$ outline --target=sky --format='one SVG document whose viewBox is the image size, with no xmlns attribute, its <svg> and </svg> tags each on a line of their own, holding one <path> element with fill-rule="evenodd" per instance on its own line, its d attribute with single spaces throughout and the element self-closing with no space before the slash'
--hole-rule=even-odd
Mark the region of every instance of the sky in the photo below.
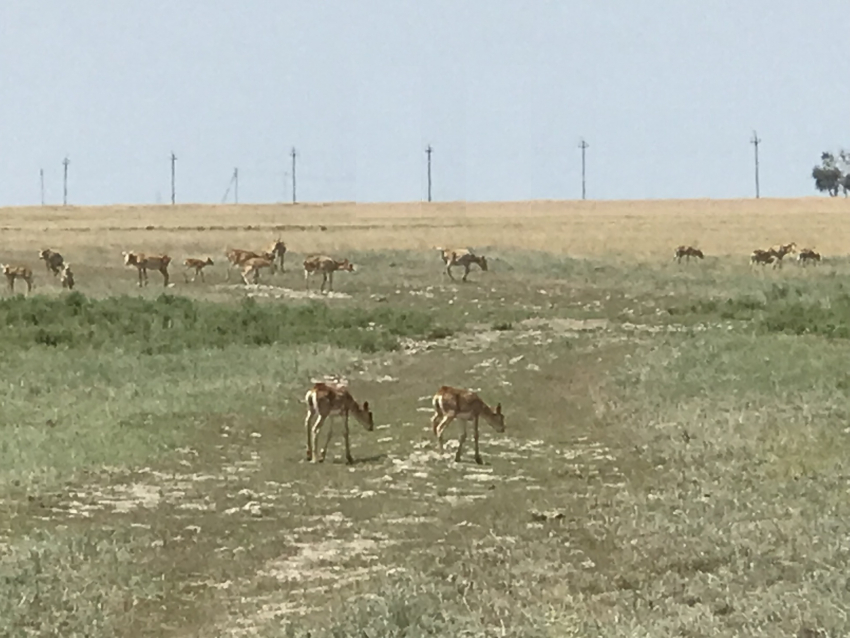
<svg viewBox="0 0 850 638">
<path fill-rule="evenodd" d="M 233 174 L 238 169 L 238 201 L 255 203 L 292 201 L 290 149 L 296 148 L 297 201 L 421 201 L 427 197 L 427 145 L 432 145 L 432 194 L 435 201 L 498 201 L 581 198 L 581 140 L 586 139 L 587 199 L 704 198 L 752 197 L 755 192 L 753 130 L 758 131 L 761 194 L 764 198 L 815 195 L 811 171 L 822 151 L 850 147 L 850 83 L 846 76 L 850 13 L 844 0 L 359 0 L 1 0 L 0 11 L 0 205 L 39 205 L 43 169 L 46 204 L 62 203 L 63 158 L 68 157 L 68 204 L 168 203 L 171 196 L 171 152 L 175 153 L 177 203 L 234 201 Z"/>
</svg>

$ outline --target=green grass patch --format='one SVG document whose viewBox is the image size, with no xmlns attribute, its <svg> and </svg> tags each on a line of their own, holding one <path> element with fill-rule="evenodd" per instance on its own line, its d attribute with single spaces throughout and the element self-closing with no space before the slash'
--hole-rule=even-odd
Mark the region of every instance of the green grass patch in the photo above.
<svg viewBox="0 0 850 638">
<path fill-rule="evenodd" d="M 363 354 L 320 344 L 285 346 L 280 344 L 262 347 L 228 346 L 222 348 L 143 356 L 121 351 L 37 348 L 7 353 L 4 362 L 5 376 L 0 385 L 0 493 L 10 483 L 47 485 L 72 475 L 76 470 L 103 466 L 130 467 L 169 457 L 177 447 L 188 444 L 201 445 L 218 431 L 218 422 L 233 415 L 250 422 L 262 418 L 280 421 L 291 403 L 298 403 L 299 421 L 303 393 L 313 376 L 343 372 Z"/>
<path fill-rule="evenodd" d="M 133 537 L 129 531 L 93 530 L 81 535 L 65 532 L 39 532 L 31 537 L 20 540 L 0 558 L 0 636 L 67 636 L 112 637 L 133 625 L 139 608 L 164 597 L 164 582 L 145 574 L 145 561 L 141 560 L 143 553 L 150 557 L 150 541 L 144 543 Z"/>
<path fill-rule="evenodd" d="M 164 294 L 152 300 L 136 296 L 121 296 L 93 299 L 76 292 L 62 297 L 18 296 L 0 300 L 0 350 L 9 350 L 34 347 L 116 349 L 143 354 L 175 353 L 192 349 L 222 348 L 231 345 L 264 346 L 275 344 L 294 345 L 320 343 L 368 352 L 388 351 L 398 348 L 398 337 L 421 337 L 440 330 L 428 312 L 390 308 L 368 309 L 349 307 L 339 308 L 316 302 L 296 305 L 278 304 L 260 304 L 249 298 L 239 304 L 219 304 Z"/>
<path fill-rule="evenodd" d="M 802 288 L 775 284 L 761 295 L 744 295 L 740 297 L 700 299 L 693 302 L 668 308 L 669 315 L 681 319 L 692 317 L 749 322 L 760 333 L 778 333 L 794 335 L 814 335 L 845 339 L 850 338 L 850 294 L 840 292 L 812 297 Z"/>
</svg>

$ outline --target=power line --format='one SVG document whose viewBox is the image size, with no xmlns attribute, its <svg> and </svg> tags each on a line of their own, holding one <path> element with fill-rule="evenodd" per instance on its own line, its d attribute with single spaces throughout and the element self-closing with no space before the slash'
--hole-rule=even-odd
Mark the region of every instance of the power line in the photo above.
<svg viewBox="0 0 850 638">
<path fill-rule="evenodd" d="M 170 159 L 171 159 L 171 204 L 174 205 L 175 203 L 175 166 L 177 158 L 173 151 L 172 151 Z"/>
<path fill-rule="evenodd" d="M 432 185 L 431 158 L 433 150 L 430 144 L 426 148 L 425 152 L 427 156 L 427 201 L 430 202 L 432 201 Z"/>
<path fill-rule="evenodd" d="M 63 161 L 64 172 L 63 175 L 63 206 L 67 206 L 67 198 L 68 190 L 67 186 L 68 174 L 68 168 L 70 161 L 66 155 Z"/>
<path fill-rule="evenodd" d="M 292 147 L 291 152 L 291 166 L 292 188 L 292 203 L 295 204 L 296 202 L 296 157 L 297 155 L 295 147 Z"/>
<path fill-rule="evenodd" d="M 581 149 L 582 167 L 582 200 L 586 200 L 586 149 L 590 146 L 583 138 L 579 144 L 579 148 Z"/>
<path fill-rule="evenodd" d="M 759 171 L 759 156 L 758 149 L 761 139 L 757 137 L 757 133 L 754 129 L 753 136 L 750 141 L 750 142 L 754 147 L 755 175 L 755 180 L 756 198 L 760 198 Z"/>
<path fill-rule="evenodd" d="M 234 187 L 234 203 L 238 204 L 238 168 L 234 168 L 234 171 L 222 199 L 222 203 L 226 203 L 227 198 L 230 192 L 231 187 Z"/>
</svg>

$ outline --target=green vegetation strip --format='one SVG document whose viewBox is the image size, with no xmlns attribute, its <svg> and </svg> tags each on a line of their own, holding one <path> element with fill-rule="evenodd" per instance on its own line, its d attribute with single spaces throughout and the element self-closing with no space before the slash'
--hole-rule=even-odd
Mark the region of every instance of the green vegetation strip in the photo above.
<svg viewBox="0 0 850 638">
<path fill-rule="evenodd" d="M 67 348 L 119 349 L 144 354 L 178 353 L 185 350 L 219 348 L 231 345 L 258 346 L 276 344 L 323 344 L 367 352 L 397 350 L 400 337 L 444 336 L 449 332 L 433 325 L 432 316 L 426 312 L 396 309 L 388 307 L 373 310 L 358 308 L 336 308 L 317 302 L 296 305 L 276 304 L 260 304 L 249 298 L 239 304 L 220 304 L 164 294 L 153 300 L 131 296 L 120 296 L 91 300 L 78 292 L 62 297 L 12 297 L 0 301 L 0 349 L 26 349 L 38 345 Z"/>
<path fill-rule="evenodd" d="M 850 338 L 850 295 L 843 292 L 817 299 L 809 298 L 805 289 L 774 285 L 772 289 L 765 292 L 762 298 L 751 296 L 736 298 L 699 300 L 689 305 L 670 307 L 667 313 L 679 317 L 690 315 L 716 317 L 722 320 L 735 320 L 752 322 L 757 332 L 802 335 L 808 334 L 843 339 Z"/>
</svg>

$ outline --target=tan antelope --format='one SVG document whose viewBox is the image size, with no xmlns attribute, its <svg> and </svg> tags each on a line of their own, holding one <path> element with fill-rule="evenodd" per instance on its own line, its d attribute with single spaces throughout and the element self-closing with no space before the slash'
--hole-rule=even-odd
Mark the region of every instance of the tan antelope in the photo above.
<svg viewBox="0 0 850 638">
<path fill-rule="evenodd" d="M 467 422 L 472 420 L 473 430 L 475 461 L 478 465 L 483 464 L 479 449 L 479 418 L 483 417 L 496 431 L 501 433 L 505 431 L 505 421 L 500 402 L 494 411 L 474 391 L 459 389 L 448 386 L 441 386 L 432 399 L 434 413 L 431 419 L 431 424 L 440 452 L 444 449 L 442 436 L 444 431 L 453 420 L 460 419 L 464 425 L 459 438 L 459 444 L 455 456 L 455 461 L 460 462 L 464 443 L 467 436 Z"/>
<path fill-rule="evenodd" d="M 810 262 L 815 263 L 815 264 L 821 261 L 821 255 L 813 249 L 807 248 L 800 250 L 797 256 L 797 260 L 801 265 L 805 265 Z"/>
<path fill-rule="evenodd" d="M 769 252 L 775 256 L 775 260 L 773 264 L 773 268 L 782 267 L 783 259 L 787 254 L 796 252 L 796 242 L 792 242 L 785 245 L 778 245 L 768 248 Z"/>
<path fill-rule="evenodd" d="M 438 247 L 437 250 L 441 252 L 441 257 L 446 267 L 445 271 L 452 280 L 455 279 L 451 271 L 452 267 L 458 266 L 462 266 L 465 270 L 462 281 L 466 282 L 472 265 L 477 264 L 482 271 L 488 271 L 487 257 L 475 255 L 471 250 L 464 248 L 447 249 Z"/>
<path fill-rule="evenodd" d="M 75 284 L 75 279 L 69 263 L 65 263 L 62 270 L 61 275 L 61 283 L 62 287 L 73 291 Z"/>
<path fill-rule="evenodd" d="M 767 249 L 755 249 L 751 255 L 750 261 L 751 265 L 758 264 L 766 265 L 767 264 L 773 264 L 773 268 L 781 267 L 784 256 L 788 254 L 796 251 L 796 244 L 793 242 L 785 245 L 779 245 L 773 246 Z"/>
<path fill-rule="evenodd" d="M 39 252 L 39 258 L 45 262 L 46 269 L 48 273 L 52 273 L 56 277 L 60 272 L 64 262 L 63 256 L 61 254 L 50 249 L 45 249 Z"/>
<path fill-rule="evenodd" d="M 11 293 L 14 293 L 14 283 L 16 279 L 20 279 L 26 282 L 27 286 L 27 295 L 31 292 L 33 285 L 33 274 L 31 269 L 26 266 L 20 266 L 4 265 L 0 264 L 0 268 L 7 279 L 8 288 Z"/>
<path fill-rule="evenodd" d="M 137 268 L 139 277 L 138 285 L 141 287 L 148 284 L 148 277 L 147 273 L 148 269 L 159 271 L 163 276 L 163 285 L 167 288 L 169 281 L 169 276 L 168 269 L 171 259 L 168 255 L 147 255 L 143 253 L 127 252 L 123 252 L 125 266 L 133 266 Z"/>
<path fill-rule="evenodd" d="M 272 259 L 276 261 L 279 266 L 281 273 L 285 272 L 284 264 L 285 258 L 285 254 L 287 250 L 286 246 L 279 236 L 270 246 L 266 252 L 272 255 Z"/>
<path fill-rule="evenodd" d="M 205 282 L 204 271 L 203 273 L 205 267 L 214 265 L 213 261 L 209 256 L 205 260 L 194 258 L 186 258 L 183 263 L 187 270 L 184 274 L 184 279 L 188 282 L 188 271 L 194 270 L 194 274 L 191 281 L 194 282 L 199 275 L 203 283 Z"/>
<path fill-rule="evenodd" d="M 241 270 L 243 265 L 247 260 L 255 258 L 264 258 L 270 260 L 274 265 L 275 257 L 273 253 L 264 251 L 259 253 L 252 251 L 240 249 L 227 249 L 224 253 L 228 261 L 228 268 L 226 272 L 226 280 L 229 281 L 231 269 L 238 268 Z M 273 267 L 272 272 L 276 272 Z"/>
<path fill-rule="evenodd" d="M 275 270 L 275 262 L 268 257 L 251 257 L 242 262 L 241 266 L 242 270 L 242 278 L 246 285 L 249 285 L 248 276 L 252 274 L 252 283 L 256 284 L 259 283 L 259 271 L 264 268 L 268 268 L 273 274 Z"/>
<path fill-rule="evenodd" d="M 350 451 L 349 430 L 349 416 L 353 416 L 362 423 L 367 431 L 374 431 L 374 419 L 368 403 L 359 404 L 344 385 L 317 383 L 306 393 L 307 415 L 305 421 L 305 425 L 307 437 L 307 460 L 316 463 L 324 461 L 332 433 L 332 428 L 329 424 L 327 439 L 324 446 L 319 452 L 319 436 L 322 425 L 329 417 L 338 416 L 343 417 L 346 462 L 351 465 L 354 461 Z"/>
<path fill-rule="evenodd" d="M 773 263 L 777 260 L 776 255 L 769 250 L 755 249 L 752 253 L 750 259 L 750 265 L 760 264 L 764 265 Z"/>
<path fill-rule="evenodd" d="M 704 255 L 701 250 L 690 246 L 686 246 L 682 245 L 677 248 L 675 252 L 675 257 L 680 264 L 683 257 L 689 262 L 691 257 L 702 259 L 704 259 Z"/>
<path fill-rule="evenodd" d="M 347 258 L 340 261 L 328 256 L 320 255 L 309 256 L 304 260 L 305 288 L 309 289 L 309 277 L 317 273 L 322 273 L 323 279 L 320 291 L 325 293 L 325 284 L 328 283 L 328 292 L 332 291 L 333 273 L 337 270 L 355 272 L 355 267 Z"/>
</svg>

